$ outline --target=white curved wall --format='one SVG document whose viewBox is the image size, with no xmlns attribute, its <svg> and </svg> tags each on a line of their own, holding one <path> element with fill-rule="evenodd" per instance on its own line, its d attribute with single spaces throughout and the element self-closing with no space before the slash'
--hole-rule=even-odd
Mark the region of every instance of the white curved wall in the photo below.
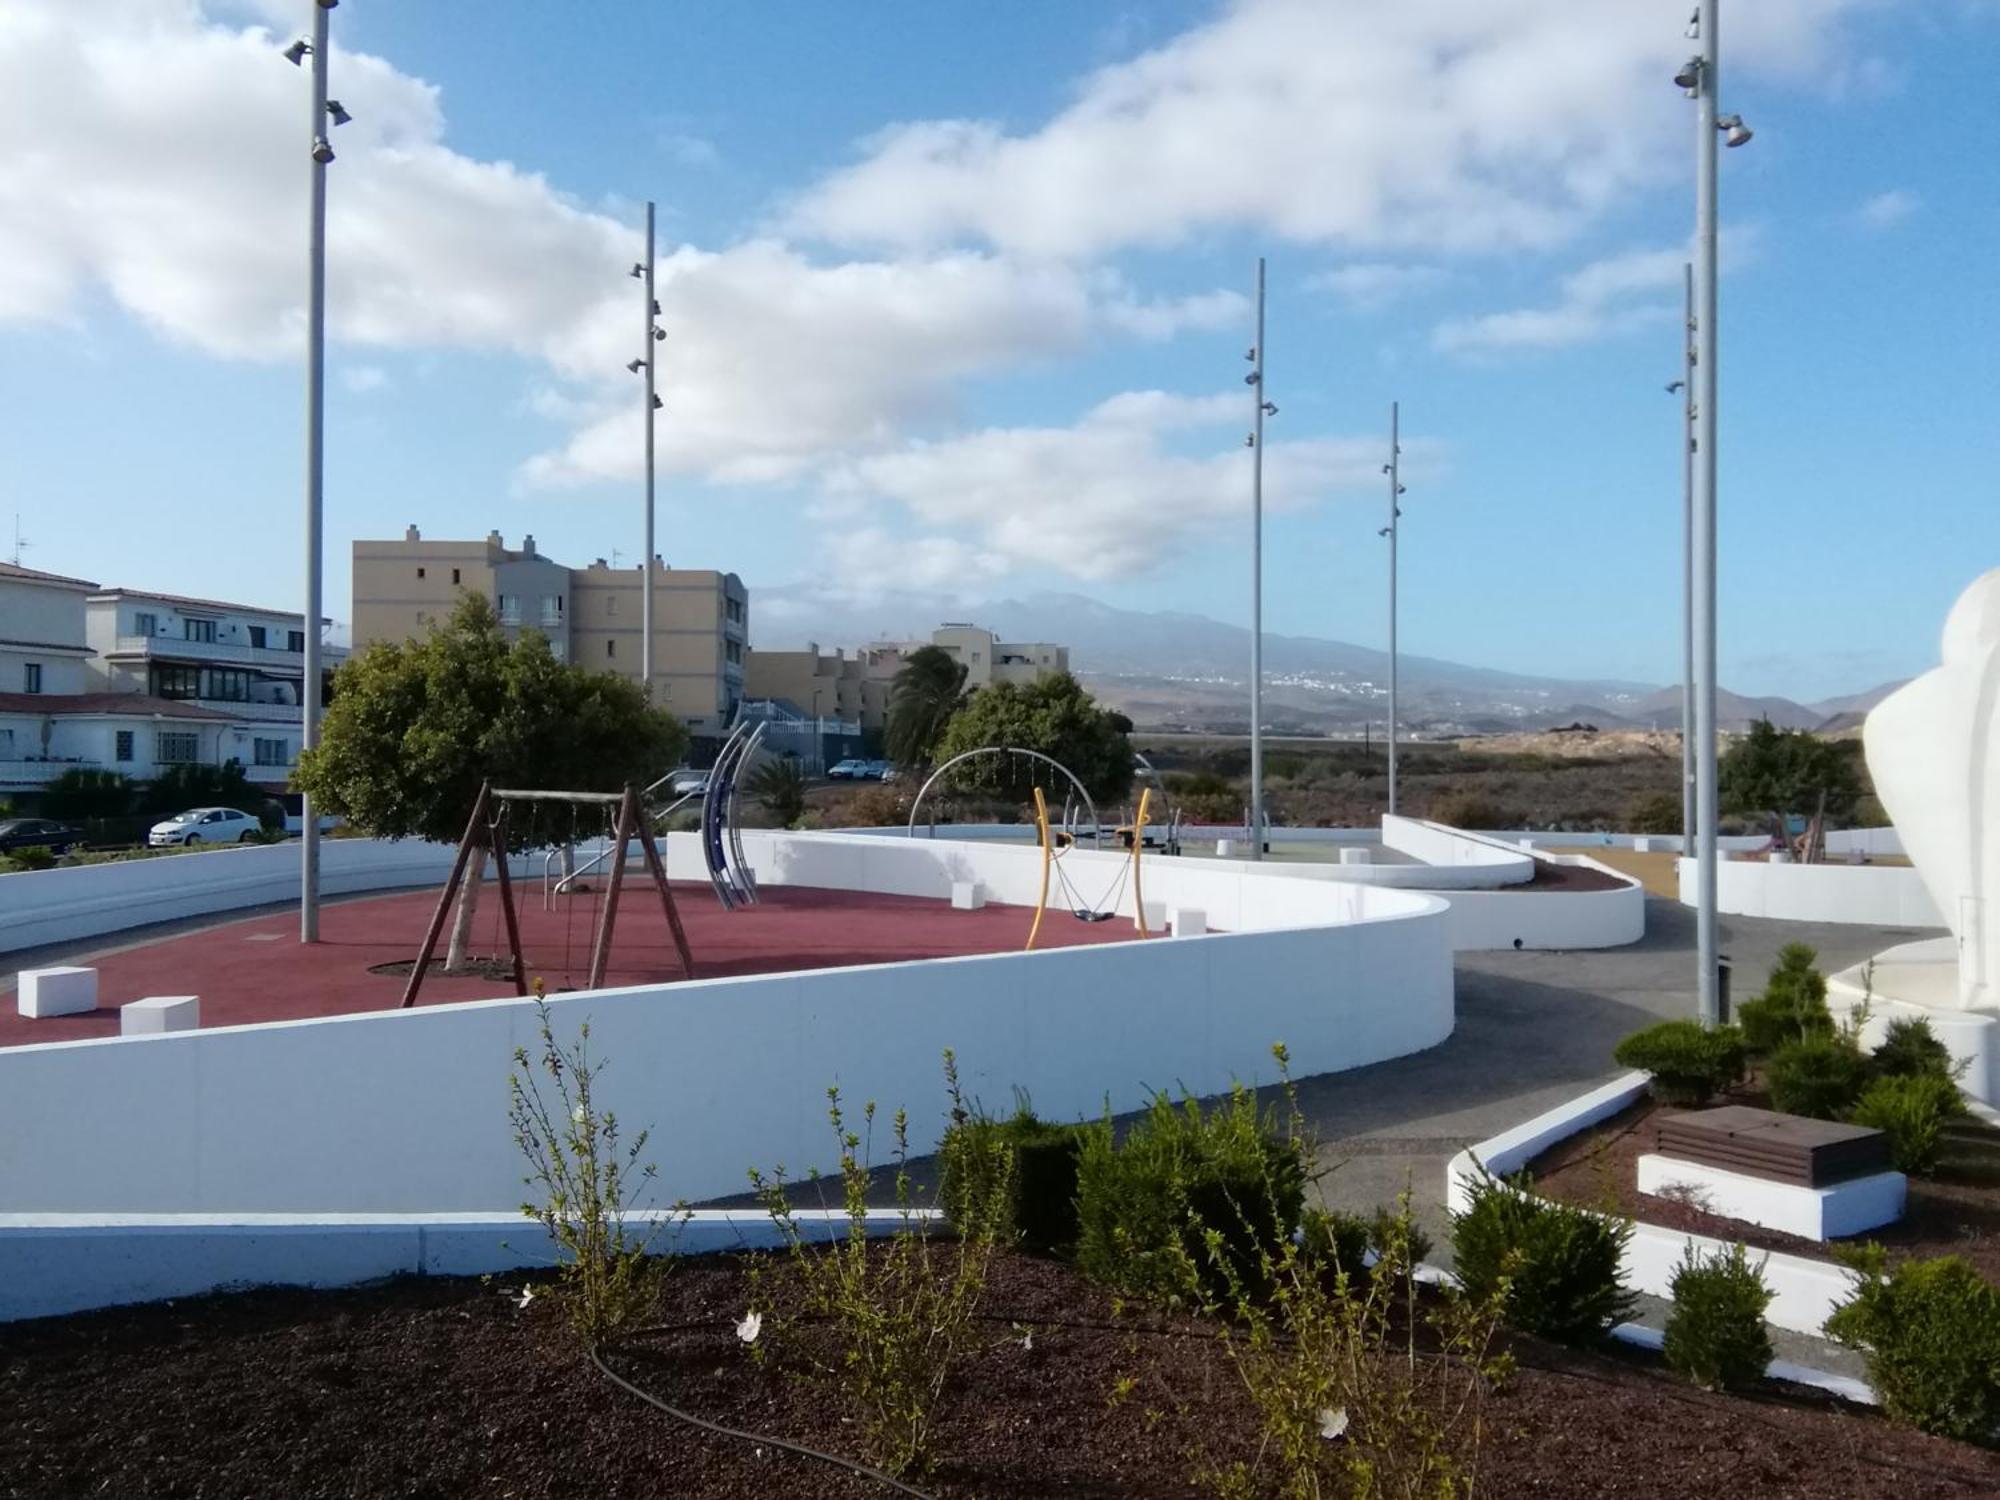
<svg viewBox="0 0 2000 1500">
<path fill-rule="evenodd" d="M 1724 860 L 1717 864 L 1716 904 L 1721 913 L 1783 920 L 1912 927 L 1941 927 L 1945 924 L 1916 869 L 1906 866 L 1873 866 L 1776 864 L 1760 860 Z M 1697 862 L 1683 857 L 1677 863 L 1679 898 L 1684 905 L 1695 905 Z"/>
<path fill-rule="evenodd" d="M 1299 1076 L 1356 1067 L 1437 1045 L 1453 1030 L 1453 982 L 1446 907 L 1437 899 L 1188 862 L 1147 885 L 1146 899 L 1201 906 L 1231 932 L 1202 937 L 640 987 L 557 998 L 551 1005 L 563 1035 L 588 1018 L 595 1054 L 609 1061 L 602 1092 L 629 1132 L 650 1126 L 664 1193 L 696 1200 L 745 1190 L 748 1166 L 833 1167 L 823 1089 L 837 1083 L 850 1101 L 909 1107 L 913 1149 L 932 1148 L 943 1126 L 940 1053 L 956 1050 L 969 1091 L 1002 1108 L 1021 1085 L 1044 1115 L 1061 1118 L 1139 1107 L 1155 1086 L 1218 1092 L 1237 1078 L 1271 1080 L 1270 1044 L 1286 1042 Z M 533 1003 L 510 999 L 242 1027 L 0 1049 L 0 1202 L 15 1212 L 437 1212 L 505 1209 L 521 1199 L 520 1164 L 504 1117 L 513 1049 L 535 1044 Z M 763 879 L 935 894 L 948 879 L 979 878 L 996 900 L 1017 900 L 1039 882 L 1038 850 L 844 835 L 744 834 Z M 670 844 L 677 875 L 700 858 L 691 837 Z"/>
<path fill-rule="evenodd" d="M 1645 891 L 1641 884 L 1585 855 L 1548 855 L 1549 863 L 1592 868 L 1618 879 L 1620 885 L 1608 890 L 1452 891 L 1443 894 L 1449 906 L 1454 951 L 1595 949 L 1621 946 L 1639 941 L 1645 933 Z"/>
</svg>

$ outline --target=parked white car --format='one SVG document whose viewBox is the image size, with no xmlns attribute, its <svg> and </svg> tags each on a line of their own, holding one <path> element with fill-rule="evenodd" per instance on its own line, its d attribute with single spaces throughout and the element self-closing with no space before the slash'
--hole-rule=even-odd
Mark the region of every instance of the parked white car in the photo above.
<svg viewBox="0 0 2000 1500">
<path fill-rule="evenodd" d="M 152 847 L 213 843 L 241 843 L 250 841 L 261 828 L 260 820 L 254 815 L 233 808 L 210 807 L 192 809 L 153 825 L 149 831 L 148 844 Z"/>
</svg>

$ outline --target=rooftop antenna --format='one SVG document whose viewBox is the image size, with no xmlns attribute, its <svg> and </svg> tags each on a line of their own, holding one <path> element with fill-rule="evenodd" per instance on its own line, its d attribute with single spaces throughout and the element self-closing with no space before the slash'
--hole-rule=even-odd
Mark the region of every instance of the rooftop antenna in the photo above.
<svg viewBox="0 0 2000 1500">
<path fill-rule="evenodd" d="M 22 535 L 20 527 L 20 516 L 17 511 L 14 516 L 14 534 L 11 561 L 14 566 L 22 565 L 22 553 L 33 545 Z"/>
</svg>

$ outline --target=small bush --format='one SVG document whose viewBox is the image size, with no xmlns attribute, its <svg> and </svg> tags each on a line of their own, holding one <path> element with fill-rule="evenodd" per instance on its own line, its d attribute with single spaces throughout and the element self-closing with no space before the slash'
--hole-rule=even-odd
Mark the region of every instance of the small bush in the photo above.
<svg viewBox="0 0 2000 1500">
<path fill-rule="evenodd" d="M 1695 1106 L 1705 1104 L 1717 1092 L 1737 1082 L 1744 1075 L 1745 1047 L 1742 1033 L 1733 1025 L 1708 1029 L 1692 1019 L 1661 1022 L 1623 1039 L 1613 1053 L 1619 1066 L 1640 1069 L 1652 1074 L 1651 1091 L 1657 1099 L 1669 1104 Z"/>
<path fill-rule="evenodd" d="M 1662 835 L 1680 835 L 1683 831 L 1683 808 L 1681 798 L 1672 793 L 1662 792 L 1646 796 L 1631 804 L 1623 822 L 1630 831 L 1641 834 Z"/>
<path fill-rule="evenodd" d="M 941 1145 L 939 1204 L 956 1229 L 981 1212 L 996 1213 L 994 1231 L 1002 1243 L 1015 1243 L 1036 1254 L 1061 1254 L 1074 1247 L 1078 1232 L 1078 1163 L 1085 1126 L 1054 1124 L 1036 1116 L 1023 1098 L 1012 1118 L 997 1121 L 973 1109 L 953 1118 Z M 1010 1186 L 1006 1193 L 997 1192 L 1002 1180 Z"/>
<path fill-rule="evenodd" d="M 50 869 L 56 865 L 57 857 L 49 848 L 41 846 L 29 846 L 15 849 L 0 857 L 12 872 L 29 872 Z"/>
<path fill-rule="evenodd" d="M 1474 1186 L 1470 1208 L 1453 1220 L 1453 1246 L 1458 1273 L 1468 1294 L 1476 1301 L 1503 1294 L 1505 1320 L 1524 1331 L 1574 1344 L 1588 1345 L 1603 1341 L 1612 1326 L 1629 1315 L 1634 1299 L 1620 1279 L 1621 1254 L 1633 1231 L 1629 1221 L 1605 1218 L 1576 1207 L 1534 1196 L 1525 1176 L 1509 1184 L 1486 1177 Z"/>
<path fill-rule="evenodd" d="M 1966 1112 L 1957 1086 L 1950 1078 L 1929 1074 L 1881 1077 L 1867 1088 L 1852 1112 L 1853 1123 L 1883 1129 L 1888 1135 L 1895 1168 L 1911 1175 L 1929 1176 L 1936 1171 L 1945 1125 Z"/>
<path fill-rule="evenodd" d="M 1343 1276 L 1357 1281 L 1368 1274 L 1367 1257 L 1374 1237 L 1373 1227 L 1368 1219 L 1354 1214 L 1315 1208 L 1304 1212 L 1299 1239 L 1301 1260 L 1318 1276 L 1329 1283 Z"/>
<path fill-rule="evenodd" d="M 1935 1036 L 1925 1018 L 1904 1018 L 1891 1021 L 1887 1027 L 1882 1043 L 1876 1048 L 1870 1059 L 1874 1071 L 1882 1077 L 1908 1077 L 1933 1076 L 1948 1079 L 1955 1077 L 1956 1066 L 1948 1049 Z"/>
<path fill-rule="evenodd" d="M 1885 1275 L 1886 1256 L 1880 1245 L 1870 1244 L 1841 1257 L 1861 1278 L 1852 1298 L 1833 1312 L 1826 1325 L 1829 1336 L 1866 1354 L 1869 1379 L 1891 1416 L 1924 1430 L 1960 1440 L 1987 1440 L 2000 1416 L 2000 1293 L 1957 1256 L 1904 1262 Z"/>
<path fill-rule="evenodd" d="M 1742 1390 L 1761 1379 L 1773 1356 L 1764 1314 L 1773 1294 L 1764 1282 L 1762 1262 L 1752 1265 L 1742 1244 L 1734 1244 L 1703 1257 L 1691 1242 L 1670 1283 L 1673 1306 L 1665 1328 L 1664 1359 L 1669 1367 L 1711 1390 Z"/>
<path fill-rule="evenodd" d="M 1868 1081 L 1867 1063 L 1850 1038 L 1827 1031 L 1786 1042 L 1771 1055 L 1766 1072 L 1773 1106 L 1781 1112 L 1821 1119 L 1841 1119 L 1854 1107 Z"/>
<path fill-rule="evenodd" d="M 1484 794 L 1474 791 L 1446 792 L 1433 799 L 1426 815 L 1430 820 L 1463 830 L 1490 830 L 1507 828 L 1519 821 L 1511 812 Z"/>
<path fill-rule="evenodd" d="M 1834 1030 L 1826 1002 L 1826 980 L 1816 967 L 1817 951 L 1802 943 L 1786 944 L 1768 976 L 1764 993 L 1737 1006 L 1737 1017 L 1749 1051 L 1758 1056 L 1770 1056 L 1787 1043 Z"/>
<path fill-rule="evenodd" d="M 1109 1117 L 1084 1131 L 1078 1165 L 1078 1265 L 1089 1275 L 1129 1291 L 1173 1303 L 1217 1303 L 1260 1285 L 1276 1246 L 1289 1241 L 1301 1222 L 1305 1177 L 1297 1145 L 1240 1085 L 1226 1101 L 1205 1112 L 1193 1097 L 1176 1104 L 1162 1092 L 1118 1144 Z"/>
</svg>

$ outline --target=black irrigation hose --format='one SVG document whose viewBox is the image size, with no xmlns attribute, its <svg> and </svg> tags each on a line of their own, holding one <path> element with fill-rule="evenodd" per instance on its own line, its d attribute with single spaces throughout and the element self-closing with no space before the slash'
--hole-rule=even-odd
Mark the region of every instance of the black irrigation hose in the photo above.
<svg viewBox="0 0 2000 1500">
<path fill-rule="evenodd" d="M 790 1452 L 840 1468 L 921 1500 L 934 1500 L 931 1496 L 900 1481 L 887 1473 L 858 1462 L 775 1437 L 730 1427 L 704 1419 L 674 1406 L 617 1374 L 602 1359 L 599 1349 L 594 1346 L 589 1351 L 590 1358 L 600 1373 L 618 1387 L 678 1421 L 711 1433 Z"/>
</svg>

